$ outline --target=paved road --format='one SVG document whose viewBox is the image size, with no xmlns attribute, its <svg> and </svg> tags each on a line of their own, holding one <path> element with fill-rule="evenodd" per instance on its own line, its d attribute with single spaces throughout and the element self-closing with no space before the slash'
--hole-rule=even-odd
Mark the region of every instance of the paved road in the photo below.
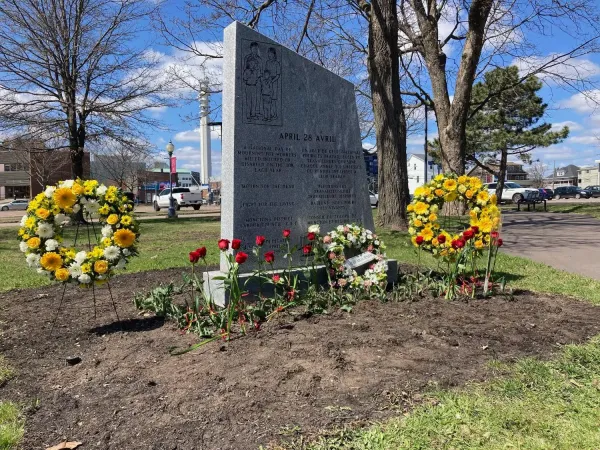
<svg viewBox="0 0 600 450">
<path fill-rule="evenodd" d="M 503 223 L 502 232 L 505 244 L 504 249 L 508 253 L 533 259 L 565 271 L 576 273 L 600 280 L 600 220 L 584 215 L 535 212 L 507 212 L 503 213 Z"/>
</svg>

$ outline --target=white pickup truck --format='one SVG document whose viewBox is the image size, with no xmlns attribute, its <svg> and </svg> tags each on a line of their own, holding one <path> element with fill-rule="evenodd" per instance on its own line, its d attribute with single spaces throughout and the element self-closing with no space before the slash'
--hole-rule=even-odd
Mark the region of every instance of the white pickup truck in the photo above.
<svg viewBox="0 0 600 450">
<path fill-rule="evenodd" d="M 179 211 L 181 207 L 192 207 L 196 210 L 199 210 L 202 204 L 202 195 L 200 191 L 192 191 L 188 188 L 180 187 L 173 187 L 173 199 L 175 204 L 175 208 Z M 153 205 L 155 211 L 160 211 L 161 208 L 168 208 L 170 199 L 170 189 L 164 189 L 155 197 Z"/>
</svg>

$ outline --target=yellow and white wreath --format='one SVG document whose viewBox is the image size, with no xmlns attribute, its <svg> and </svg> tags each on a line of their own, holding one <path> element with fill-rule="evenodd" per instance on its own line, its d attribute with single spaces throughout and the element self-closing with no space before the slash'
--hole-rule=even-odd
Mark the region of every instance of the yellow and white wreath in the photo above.
<svg viewBox="0 0 600 450">
<path fill-rule="evenodd" d="M 113 273 L 115 269 L 124 269 L 130 257 L 137 255 L 137 246 L 139 235 L 139 226 L 132 213 L 133 204 L 119 189 L 113 186 L 107 187 L 95 180 L 77 180 L 60 181 L 56 186 L 49 186 L 29 203 L 26 214 L 22 218 L 19 231 L 20 249 L 26 256 L 27 263 L 40 273 L 48 275 L 51 280 L 64 283 L 71 282 L 83 285 L 99 284 L 105 282 Z M 76 216 L 88 220 L 88 227 L 93 227 L 94 235 L 98 235 L 95 246 L 87 251 L 64 245 L 63 233 L 64 227 L 70 224 Z"/>
<path fill-rule="evenodd" d="M 462 251 L 468 241 L 472 241 L 475 251 L 481 250 L 490 244 L 490 235 L 498 230 L 500 225 L 500 212 L 495 194 L 490 195 L 478 177 L 459 176 L 452 174 L 440 174 L 426 184 L 417 188 L 412 201 L 407 208 L 409 217 L 409 234 L 414 245 L 430 252 L 437 257 L 442 257 L 447 260 L 454 260 L 458 252 Z M 458 234 L 453 235 L 442 229 L 439 223 L 438 216 L 442 210 L 444 203 L 456 201 L 465 202 L 469 211 L 471 227 Z"/>
</svg>

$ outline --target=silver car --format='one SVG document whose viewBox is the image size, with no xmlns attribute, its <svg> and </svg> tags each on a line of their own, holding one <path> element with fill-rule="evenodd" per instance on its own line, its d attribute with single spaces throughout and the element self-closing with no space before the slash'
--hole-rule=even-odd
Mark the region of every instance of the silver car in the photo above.
<svg viewBox="0 0 600 450">
<path fill-rule="evenodd" d="M 2 211 L 15 210 L 26 210 L 29 203 L 29 200 L 25 199 L 18 199 L 2 205 L 0 207 L 1 212 Z"/>
</svg>

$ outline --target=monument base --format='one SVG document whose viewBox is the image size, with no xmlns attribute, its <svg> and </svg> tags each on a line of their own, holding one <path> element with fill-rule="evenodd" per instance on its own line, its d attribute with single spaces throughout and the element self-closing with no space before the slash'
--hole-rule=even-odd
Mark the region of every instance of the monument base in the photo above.
<svg viewBox="0 0 600 450">
<path fill-rule="evenodd" d="M 223 287 L 223 281 L 215 278 L 226 276 L 223 272 L 218 271 L 203 272 L 204 288 L 205 295 L 211 295 L 215 304 L 222 307 L 227 304 L 228 298 Z M 239 273 L 239 282 L 243 289 L 248 292 L 250 298 L 257 296 L 261 289 L 260 283 L 256 280 L 252 278 L 253 273 Z M 398 279 L 398 262 L 394 259 L 387 260 L 388 267 L 387 272 L 388 287 L 396 283 Z M 300 284 L 300 289 L 305 288 L 308 284 L 308 280 L 307 276 L 310 277 L 310 272 L 303 268 L 296 268 L 291 271 L 291 277 L 297 276 Z M 326 285 L 328 280 L 326 269 L 324 265 L 315 266 L 317 281 L 322 285 Z M 262 294 L 269 297 L 274 295 L 274 285 L 270 283 L 264 283 L 262 287 Z M 283 269 L 264 272 L 269 276 L 284 273 Z"/>
</svg>

